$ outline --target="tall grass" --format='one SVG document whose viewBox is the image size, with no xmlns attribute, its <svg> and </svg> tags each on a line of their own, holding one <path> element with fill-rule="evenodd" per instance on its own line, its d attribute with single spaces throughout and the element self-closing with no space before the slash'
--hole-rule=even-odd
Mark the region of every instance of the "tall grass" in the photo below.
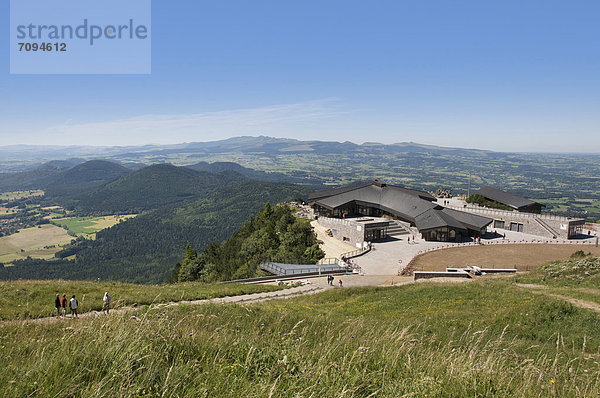
<svg viewBox="0 0 600 398">
<path fill-rule="evenodd" d="M 263 292 L 278 290 L 283 287 L 260 285 L 226 284 L 228 285 L 195 283 L 184 283 L 168 285 L 140 285 L 112 282 L 60 281 L 28 281 L 0 282 L 0 320 L 17 319 L 29 319 L 56 315 L 54 301 L 56 294 L 66 294 L 69 300 L 74 293 L 79 302 L 79 313 L 102 309 L 102 300 L 105 290 L 111 295 L 113 308 L 134 305 L 142 305 L 175 301 L 207 299 L 211 298 Z"/>
<path fill-rule="evenodd" d="M 600 324 L 596 315 L 563 302 L 530 295 L 504 281 L 447 286 L 429 283 L 393 288 L 336 289 L 312 296 L 246 305 L 181 306 L 87 320 L 69 324 L 19 326 L 12 324 L 0 325 L 0 360 L 4 365 L 0 377 L 0 396 L 58 396 L 112 397 L 127 396 L 172 397 L 312 397 L 427 396 L 434 397 L 511 396 L 526 397 L 549 396 L 600 396 L 599 365 Z"/>
</svg>

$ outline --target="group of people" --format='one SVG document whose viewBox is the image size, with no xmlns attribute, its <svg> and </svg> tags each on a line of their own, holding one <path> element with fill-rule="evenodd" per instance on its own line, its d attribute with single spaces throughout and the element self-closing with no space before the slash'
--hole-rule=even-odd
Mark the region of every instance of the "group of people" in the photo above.
<svg viewBox="0 0 600 398">
<path fill-rule="evenodd" d="M 70 301 L 64 293 L 62 297 L 58 294 L 56 294 L 55 301 L 55 307 L 57 311 L 57 317 L 65 317 L 67 314 L 67 306 L 69 307 L 72 317 L 78 318 L 78 311 L 79 303 L 75 295 L 72 295 Z M 103 297 L 103 312 L 108 314 L 110 309 L 111 297 L 106 291 Z"/>
<path fill-rule="evenodd" d="M 328 285 L 333 286 L 334 279 L 335 279 L 333 275 L 328 275 L 327 278 Z M 343 287 L 343 284 L 341 279 L 338 280 L 338 285 L 339 287 Z"/>
<path fill-rule="evenodd" d="M 71 300 L 67 299 L 66 294 L 63 294 L 62 297 L 58 293 L 55 298 L 55 307 L 57 311 L 57 317 L 65 317 L 67 313 L 67 304 L 71 312 L 72 317 L 78 317 L 78 312 L 77 312 L 79 305 L 78 301 L 74 295 L 72 295 Z"/>
</svg>

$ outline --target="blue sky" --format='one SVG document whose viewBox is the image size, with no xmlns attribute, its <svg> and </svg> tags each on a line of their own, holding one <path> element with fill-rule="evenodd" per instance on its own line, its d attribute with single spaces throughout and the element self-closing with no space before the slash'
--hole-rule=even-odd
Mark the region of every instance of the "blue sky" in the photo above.
<svg viewBox="0 0 600 398">
<path fill-rule="evenodd" d="M 152 75 L 9 75 L 9 35 L 0 38 L 1 67 L 0 74 L 0 144 L 73 144 L 120 145 L 206 141 L 242 135 L 264 135 L 312 140 L 400 142 L 409 141 L 446 146 L 470 147 L 504 151 L 600 152 L 600 1 L 580 1 L 374 1 L 250 1 L 154 0 L 152 6 Z M 9 32 L 9 0 L 1 0 L 0 31 Z"/>
</svg>

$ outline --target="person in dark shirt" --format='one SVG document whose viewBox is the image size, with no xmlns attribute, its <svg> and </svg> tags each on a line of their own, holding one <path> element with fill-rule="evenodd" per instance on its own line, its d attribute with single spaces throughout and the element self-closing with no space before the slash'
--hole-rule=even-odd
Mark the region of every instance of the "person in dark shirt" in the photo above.
<svg viewBox="0 0 600 398">
<path fill-rule="evenodd" d="M 60 295 L 58 294 L 56 294 L 55 301 L 55 307 L 57 311 L 57 317 L 59 317 L 61 312 L 61 304 Z"/>
<path fill-rule="evenodd" d="M 66 294 L 63 294 L 61 300 L 61 305 L 62 315 L 63 317 L 66 316 L 67 310 L 67 303 L 68 301 L 66 297 Z"/>
</svg>

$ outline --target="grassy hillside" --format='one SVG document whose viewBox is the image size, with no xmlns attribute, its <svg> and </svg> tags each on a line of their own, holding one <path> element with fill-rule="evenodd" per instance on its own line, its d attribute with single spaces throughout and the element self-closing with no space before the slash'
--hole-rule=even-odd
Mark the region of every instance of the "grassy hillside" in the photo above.
<svg viewBox="0 0 600 398">
<path fill-rule="evenodd" d="M 541 266 L 535 271 L 520 277 L 518 280 L 523 283 L 534 283 L 552 286 L 585 287 L 600 289 L 600 257 L 591 253 L 586 254 L 582 249 L 573 253 L 569 259 L 560 261 L 553 261 Z"/>
<path fill-rule="evenodd" d="M 234 284 L 220 285 L 196 283 L 184 283 L 165 285 L 144 286 L 114 282 L 95 282 L 53 280 L 49 281 L 30 281 L 0 282 L 0 320 L 21 319 L 29 319 L 56 315 L 54 300 L 56 294 L 66 294 L 69 300 L 74 293 L 79 301 L 79 314 L 93 310 L 100 311 L 102 307 L 102 300 L 104 292 L 108 291 L 111 296 L 112 302 L 111 308 L 119 308 L 124 306 L 153 304 L 187 300 L 195 300 L 279 290 L 283 287 L 264 285 L 248 285 Z"/>
<path fill-rule="evenodd" d="M 240 306 L 205 305 L 137 312 L 135 319 L 128 315 L 49 325 L 0 324 L 0 361 L 7 364 L 0 376 L 0 394 L 7 396 L 99 396 L 301 397 L 400 397 L 469 397 L 600 396 L 599 366 L 600 322 L 597 315 L 559 300 L 531 294 L 512 285 L 510 281 L 497 279 L 471 283 L 446 285 L 431 283 L 422 283 L 392 288 L 334 289 L 312 296 Z"/>
</svg>

